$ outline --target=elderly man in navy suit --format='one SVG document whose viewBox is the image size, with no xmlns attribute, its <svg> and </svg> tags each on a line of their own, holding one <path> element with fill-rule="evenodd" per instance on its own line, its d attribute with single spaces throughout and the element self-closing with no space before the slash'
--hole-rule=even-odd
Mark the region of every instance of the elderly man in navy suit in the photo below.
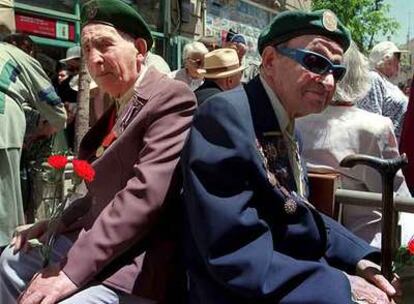
<svg viewBox="0 0 414 304">
<path fill-rule="evenodd" d="M 398 290 L 381 275 L 377 264 L 379 253 L 334 221 L 320 214 L 306 199 L 306 183 L 300 160 L 298 143 L 294 130 L 294 118 L 322 111 L 331 99 L 337 83 L 344 75 L 345 69 L 341 64 L 343 53 L 350 45 L 350 33 L 330 10 L 312 12 L 291 11 L 278 14 L 259 37 L 258 46 L 262 59 L 261 73 L 244 87 L 217 94 L 200 106 L 183 153 L 183 163 L 186 231 L 185 256 L 188 269 L 189 303 L 208 304 L 229 303 L 316 303 L 320 304 L 389 303 L 399 294 Z"/>
</svg>

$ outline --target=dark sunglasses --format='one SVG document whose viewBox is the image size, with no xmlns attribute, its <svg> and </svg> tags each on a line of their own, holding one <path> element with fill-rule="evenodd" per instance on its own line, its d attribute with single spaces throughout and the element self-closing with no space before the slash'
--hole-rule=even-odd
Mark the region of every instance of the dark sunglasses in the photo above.
<svg viewBox="0 0 414 304">
<path fill-rule="evenodd" d="M 292 59 L 301 65 L 308 70 L 319 75 L 323 75 L 327 73 L 331 73 L 336 81 L 340 81 L 344 76 L 346 72 L 346 67 L 342 65 L 333 64 L 331 61 L 322 55 L 308 50 L 302 49 L 297 49 L 278 46 L 274 47 L 283 55 Z"/>
</svg>

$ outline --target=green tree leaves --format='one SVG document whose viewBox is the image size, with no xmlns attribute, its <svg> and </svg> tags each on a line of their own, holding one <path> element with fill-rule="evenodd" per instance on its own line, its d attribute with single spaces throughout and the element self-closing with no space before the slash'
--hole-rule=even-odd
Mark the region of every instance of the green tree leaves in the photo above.
<svg viewBox="0 0 414 304">
<path fill-rule="evenodd" d="M 392 35 L 399 29 L 400 25 L 398 21 L 389 16 L 390 5 L 384 3 L 384 0 L 313 0 L 312 5 L 312 9 L 328 9 L 332 10 L 351 32 L 353 40 L 357 43 L 361 51 L 365 52 L 370 49 L 377 42 L 375 39 L 378 34 L 387 35 Z"/>
</svg>

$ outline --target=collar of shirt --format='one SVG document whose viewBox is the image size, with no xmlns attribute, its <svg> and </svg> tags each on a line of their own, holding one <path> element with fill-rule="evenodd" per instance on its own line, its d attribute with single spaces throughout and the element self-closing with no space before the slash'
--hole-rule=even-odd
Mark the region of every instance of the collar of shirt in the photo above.
<svg viewBox="0 0 414 304">
<path fill-rule="evenodd" d="M 141 72 L 134 85 L 124 94 L 118 98 L 114 99 L 117 105 L 117 117 L 124 110 L 129 101 L 132 97 L 134 93 L 135 89 L 142 81 L 147 71 L 147 67 L 143 65 L 141 65 Z"/>
<path fill-rule="evenodd" d="M 264 78 L 260 75 L 260 79 L 265 90 L 271 102 L 272 107 L 274 111 L 280 126 L 282 133 L 286 133 L 291 136 L 293 135 L 294 127 L 294 120 L 289 120 L 287 113 L 284 108 L 280 101 L 276 95 L 267 83 Z"/>
<path fill-rule="evenodd" d="M 289 151 L 288 155 L 290 164 L 292 169 L 297 191 L 301 195 L 305 194 L 304 178 L 304 174 L 301 167 L 300 162 L 299 148 L 294 136 L 294 120 L 289 120 L 287 113 L 280 101 L 276 95 L 260 74 L 260 79 L 267 94 L 271 102 L 272 107 L 275 113 L 280 126 L 281 130 Z"/>
</svg>

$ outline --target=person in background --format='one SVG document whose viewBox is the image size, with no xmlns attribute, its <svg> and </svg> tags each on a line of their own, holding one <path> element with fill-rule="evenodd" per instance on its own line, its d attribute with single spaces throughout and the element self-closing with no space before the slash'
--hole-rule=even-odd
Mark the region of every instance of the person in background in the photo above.
<svg viewBox="0 0 414 304">
<path fill-rule="evenodd" d="M 411 86 L 409 92 L 409 100 L 401 134 L 400 143 L 400 152 L 406 154 L 408 159 L 408 164 L 402 169 L 408 185 L 410 191 L 413 196 L 414 194 L 414 142 L 413 138 L 414 130 L 414 81 L 411 81 Z"/>
<path fill-rule="evenodd" d="M 202 36 L 196 41 L 203 43 L 206 47 L 208 50 L 210 52 L 219 48 L 220 48 L 220 46 L 219 39 L 215 36 L 210 35 L 208 36 Z"/>
<path fill-rule="evenodd" d="M 68 48 L 66 52 L 66 57 L 58 61 L 61 63 L 65 65 L 67 69 L 71 72 L 72 76 L 78 74 L 80 70 L 81 58 L 81 47 L 79 46 L 74 46 L 69 48 Z"/>
<path fill-rule="evenodd" d="M 208 98 L 220 92 L 233 89 L 240 85 L 241 76 L 245 67 L 241 66 L 236 52 L 234 49 L 226 48 L 221 48 L 207 53 L 204 58 L 204 67 L 203 65 L 205 82 L 196 90 L 194 92 L 197 98 L 198 104 L 200 105 Z"/>
<path fill-rule="evenodd" d="M 153 53 L 150 51 L 148 51 L 145 57 L 144 65 L 148 66 L 146 67 L 154 66 L 157 70 L 166 74 L 168 74 L 171 72 L 170 68 L 168 64 L 164 59 L 164 58 L 158 55 Z"/>
<path fill-rule="evenodd" d="M 412 83 L 412 78 L 409 79 L 408 78 L 404 86 L 404 90 L 403 91 L 405 95 L 409 97 L 410 95 Z"/>
<path fill-rule="evenodd" d="M 60 60 L 59 61 L 62 66 L 59 72 L 57 77 L 54 82 L 58 94 L 64 102 L 65 104 L 70 103 L 76 104 L 77 93 L 71 88 L 71 81 L 73 84 L 74 80 L 73 79 L 79 74 L 80 66 L 80 59 L 81 53 L 80 46 L 73 46 L 75 47 L 68 48 L 66 52 L 66 57 Z M 62 80 L 59 79 L 59 73 L 63 73 L 67 76 Z"/>
<path fill-rule="evenodd" d="M 173 71 L 168 75 L 172 78 L 181 81 L 185 83 L 194 91 L 200 86 L 201 86 L 204 80 L 204 76 L 201 69 L 204 63 L 204 56 L 208 53 L 208 49 L 200 42 L 195 41 L 185 45 L 183 51 L 183 57 L 184 67 L 180 69 Z"/>
<path fill-rule="evenodd" d="M 57 83 L 60 84 L 69 77 L 69 73 L 68 69 L 64 68 L 62 68 L 58 71 L 57 78 Z"/>
<path fill-rule="evenodd" d="M 360 109 L 355 104 L 358 99 L 366 94 L 370 87 L 369 66 L 367 58 L 360 52 L 355 44 L 351 42 L 351 46 L 344 55 L 344 65 L 347 69 L 345 76 L 338 84 L 333 100 L 322 113 L 309 115 L 298 119 L 296 125 L 300 132 L 303 142 L 302 155 L 308 166 L 308 171 L 340 173 L 341 188 L 352 190 L 382 193 L 382 182 L 381 177 L 376 170 L 368 166 L 362 165 L 351 168 L 344 168 L 339 165 L 342 159 L 349 155 L 356 154 L 363 154 L 386 159 L 394 158 L 399 156 L 398 146 L 391 120 L 387 117 Z M 343 209 L 342 224 L 351 231 L 377 248 L 381 248 L 381 208 L 346 205 Z M 408 243 L 414 233 L 414 215 L 403 213 L 400 218 L 402 236 L 401 240 L 404 245 Z M 394 190 L 396 195 L 411 197 L 403 175 L 399 170 L 394 180 Z"/>
<path fill-rule="evenodd" d="M 258 75 L 259 72 L 260 62 L 254 58 L 246 58 L 246 54 L 248 49 L 246 38 L 242 35 L 230 29 L 227 34 L 226 39 L 223 46 L 230 48 L 234 48 L 237 52 L 239 59 L 240 63 L 246 67 L 242 75 L 241 83 L 246 83 Z"/>
<path fill-rule="evenodd" d="M 357 106 L 362 109 L 390 118 L 394 126 L 394 131 L 398 141 L 399 140 L 406 110 L 407 110 L 408 98 L 398 87 L 390 81 L 399 75 L 400 63 L 401 54 L 406 51 L 400 50 L 395 44 L 389 41 L 385 41 L 379 43 L 373 47 L 369 55 L 369 62 L 372 70 L 370 73 L 371 85 L 370 89 L 364 97 L 357 101 Z"/>
<path fill-rule="evenodd" d="M 260 74 L 244 86 L 214 95 L 197 109 L 189 137 L 182 152 L 182 168 L 184 180 L 184 240 L 188 282 L 189 304 L 285 303 L 351 304 L 355 302 L 366 303 L 390 303 L 397 292 L 379 272 L 378 260 L 381 253 L 335 221 L 319 213 L 306 199 L 306 183 L 294 129 L 295 118 L 322 111 L 332 98 L 337 83 L 343 76 L 346 70 L 342 63 L 343 52 L 350 46 L 350 33 L 330 10 L 310 11 L 287 11 L 277 14 L 261 33 L 258 40 L 258 49 L 262 59 Z"/>
<path fill-rule="evenodd" d="M 75 120 L 77 109 L 77 90 L 73 90 L 73 86 L 77 84 L 79 77 L 80 66 L 81 56 L 81 50 L 80 46 L 74 46 L 67 49 L 66 53 L 66 57 L 60 60 L 60 62 L 69 72 L 69 76 L 64 81 L 60 82 L 55 82 L 55 87 L 58 94 L 64 103 L 68 114 L 67 126 L 64 131 L 68 147 L 72 151 L 74 150 L 75 132 Z"/>
<path fill-rule="evenodd" d="M 223 45 L 223 47 L 235 49 L 239 58 L 240 63 L 243 63 L 243 60 L 245 55 L 247 51 L 247 46 L 246 41 L 244 36 L 230 29 L 227 34 L 226 37 L 225 42 Z"/>
<path fill-rule="evenodd" d="M 45 266 L 38 248 L 31 248 L 27 242 L 33 238 L 41 238 L 47 233 L 48 221 L 42 221 L 19 231 L 0 257 L 0 297 L 2 304 L 15 303 L 17 298 L 20 304 L 56 303 L 75 304 L 83 303 L 106 304 L 133 303 L 142 304 L 165 303 L 180 303 L 181 278 L 179 270 L 178 239 L 178 202 L 182 185 L 177 169 L 180 155 L 196 106 L 195 95 L 184 83 L 173 80 L 153 67 L 147 68 L 143 65 L 145 55 L 153 43 L 150 29 L 139 13 L 126 3 L 118 0 L 92 0 L 81 3 L 81 39 L 83 51 L 89 72 L 99 87 L 117 101 L 86 134 L 80 146 L 78 157 L 91 162 L 96 173 L 93 181 L 87 184 L 88 191 L 85 196 L 73 201 L 63 212 L 57 223 L 57 230 L 51 254 L 51 265 Z"/>
<path fill-rule="evenodd" d="M 64 128 L 66 120 L 66 114 L 63 104 L 57 95 L 49 79 L 38 61 L 32 57 L 34 53 L 34 44 L 27 35 L 19 34 L 14 34 L 5 38 L 5 42 L 0 43 L 0 73 L 1 77 L 0 86 L 0 181 L 0 248 L 8 244 L 16 227 L 25 223 L 20 175 L 20 163 L 23 146 L 42 138 L 48 138 L 59 130 Z"/>
</svg>

